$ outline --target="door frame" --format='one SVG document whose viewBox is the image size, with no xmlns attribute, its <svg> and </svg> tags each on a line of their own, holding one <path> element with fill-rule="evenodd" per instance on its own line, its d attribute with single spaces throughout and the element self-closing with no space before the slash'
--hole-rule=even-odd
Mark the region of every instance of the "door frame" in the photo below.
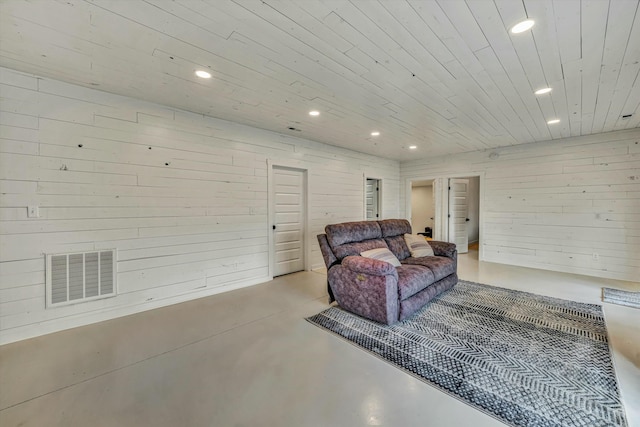
<svg viewBox="0 0 640 427">
<path fill-rule="evenodd" d="M 275 204 L 273 168 L 282 168 L 299 171 L 303 173 L 303 187 L 304 195 L 303 200 L 304 216 L 303 241 L 304 271 L 310 271 L 310 258 L 311 258 L 309 241 L 310 233 L 309 185 L 309 172 L 308 168 L 302 167 L 297 161 L 289 162 L 279 160 L 275 162 L 267 158 L 267 201 L 268 207 L 267 222 L 267 226 L 269 253 L 268 275 L 271 281 L 274 277 L 275 265 L 275 245 L 273 227 L 275 224 Z"/>
<path fill-rule="evenodd" d="M 363 220 L 367 220 L 366 192 L 367 180 L 370 179 L 377 180 L 378 182 L 378 216 L 377 220 L 380 220 L 384 219 L 382 214 L 383 186 L 383 179 L 374 175 L 363 173 Z"/>
<path fill-rule="evenodd" d="M 468 172 L 443 175 L 429 175 L 407 178 L 405 178 L 404 194 L 405 196 L 405 218 L 410 221 L 411 219 L 411 213 L 412 183 L 416 181 L 434 180 L 435 207 L 434 230 L 433 240 L 442 239 L 448 241 L 448 223 L 446 216 L 448 214 L 448 184 L 446 193 L 444 184 L 438 191 L 436 185 L 437 180 L 447 180 L 447 185 L 449 178 L 466 178 L 479 177 L 479 243 L 479 261 L 484 261 L 484 246 L 482 244 L 484 233 L 483 226 L 484 228 L 484 186 L 485 172 Z"/>
</svg>

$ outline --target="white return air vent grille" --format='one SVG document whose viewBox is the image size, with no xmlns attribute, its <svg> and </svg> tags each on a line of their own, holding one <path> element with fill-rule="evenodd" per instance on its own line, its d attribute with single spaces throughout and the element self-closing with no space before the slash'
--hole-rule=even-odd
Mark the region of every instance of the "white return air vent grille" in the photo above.
<svg viewBox="0 0 640 427">
<path fill-rule="evenodd" d="M 47 307 L 53 307 L 71 304 L 108 297 L 116 295 L 116 264 L 116 250 L 104 250 L 102 251 L 60 254 L 47 254 L 46 259 L 46 267 L 47 279 L 46 283 Z"/>
</svg>

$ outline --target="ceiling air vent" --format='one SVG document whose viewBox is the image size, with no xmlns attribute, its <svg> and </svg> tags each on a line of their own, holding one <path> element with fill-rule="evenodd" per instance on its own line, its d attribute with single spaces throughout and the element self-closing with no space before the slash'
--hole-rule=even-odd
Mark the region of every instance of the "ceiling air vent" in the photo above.
<svg viewBox="0 0 640 427">
<path fill-rule="evenodd" d="M 46 307 L 55 307 L 109 297 L 116 296 L 116 266 L 116 250 L 103 250 L 103 251 L 57 254 L 47 254 L 46 259 Z"/>
</svg>

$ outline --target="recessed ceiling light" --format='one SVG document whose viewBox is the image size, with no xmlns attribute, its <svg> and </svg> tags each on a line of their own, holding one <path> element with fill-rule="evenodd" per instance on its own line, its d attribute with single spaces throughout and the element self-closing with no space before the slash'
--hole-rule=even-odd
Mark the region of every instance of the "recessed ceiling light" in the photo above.
<svg viewBox="0 0 640 427">
<path fill-rule="evenodd" d="M 552 91 L 552 88 L 548 87 L 544 88 L 542 88 L 538 90 L 535 91 L 534 94 L 539 95 L 548 93 Z"/>
<path fill-rule="evenodd" d="M 319 116 L 320 114 L 320 112 L 316 110 L 314 110 L 309 112 L 309 115 L 314 116 Z"/>
<path fill-rule="evenodd" d="M 373 131 L 372 133 L 371 131 L 371 136 L 379 136 L 380 134 L 380 132 L 378 131 Z"/>
<path fill-rule="evenodd" d="M 198 77 L 203 78 L 207 78 L 205 79 L 211 78 L 211 74 L 209 72 L 202 70 L 198 70 L 195 73 Z"/>
<path fill-rule="evenodd" d="M 410 148 L 409 149 L 413 150 L 418 148 L 417 147 L 416 145 L 412 145 L 408 147 Z"/>
<path fill-rule="evenodd" d="M 520 33 L 521 33 L 530 29 L 534 26 L 535 22 L 532 20 L 526 20 L 514 25 L 511 29 L 511 33 L 515 34 Z"/>
<path fill-rule="evenodd" d="M 547 121 L 547 124 L 555 124 L 560 122 L 560 119 L 554 119 Z"/>
</svg>

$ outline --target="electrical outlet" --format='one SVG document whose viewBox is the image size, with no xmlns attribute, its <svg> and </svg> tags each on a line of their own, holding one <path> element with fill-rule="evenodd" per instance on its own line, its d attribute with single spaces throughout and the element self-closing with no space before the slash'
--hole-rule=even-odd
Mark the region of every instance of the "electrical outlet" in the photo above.
<svg viewBox="0 0 640 427">
<path fill-rule="evenodd" d="M 36 218 L 40 217 L 39 211 L 39 207 L 37 206 L 28 206 L 28 218 Z"/>
</svg>

